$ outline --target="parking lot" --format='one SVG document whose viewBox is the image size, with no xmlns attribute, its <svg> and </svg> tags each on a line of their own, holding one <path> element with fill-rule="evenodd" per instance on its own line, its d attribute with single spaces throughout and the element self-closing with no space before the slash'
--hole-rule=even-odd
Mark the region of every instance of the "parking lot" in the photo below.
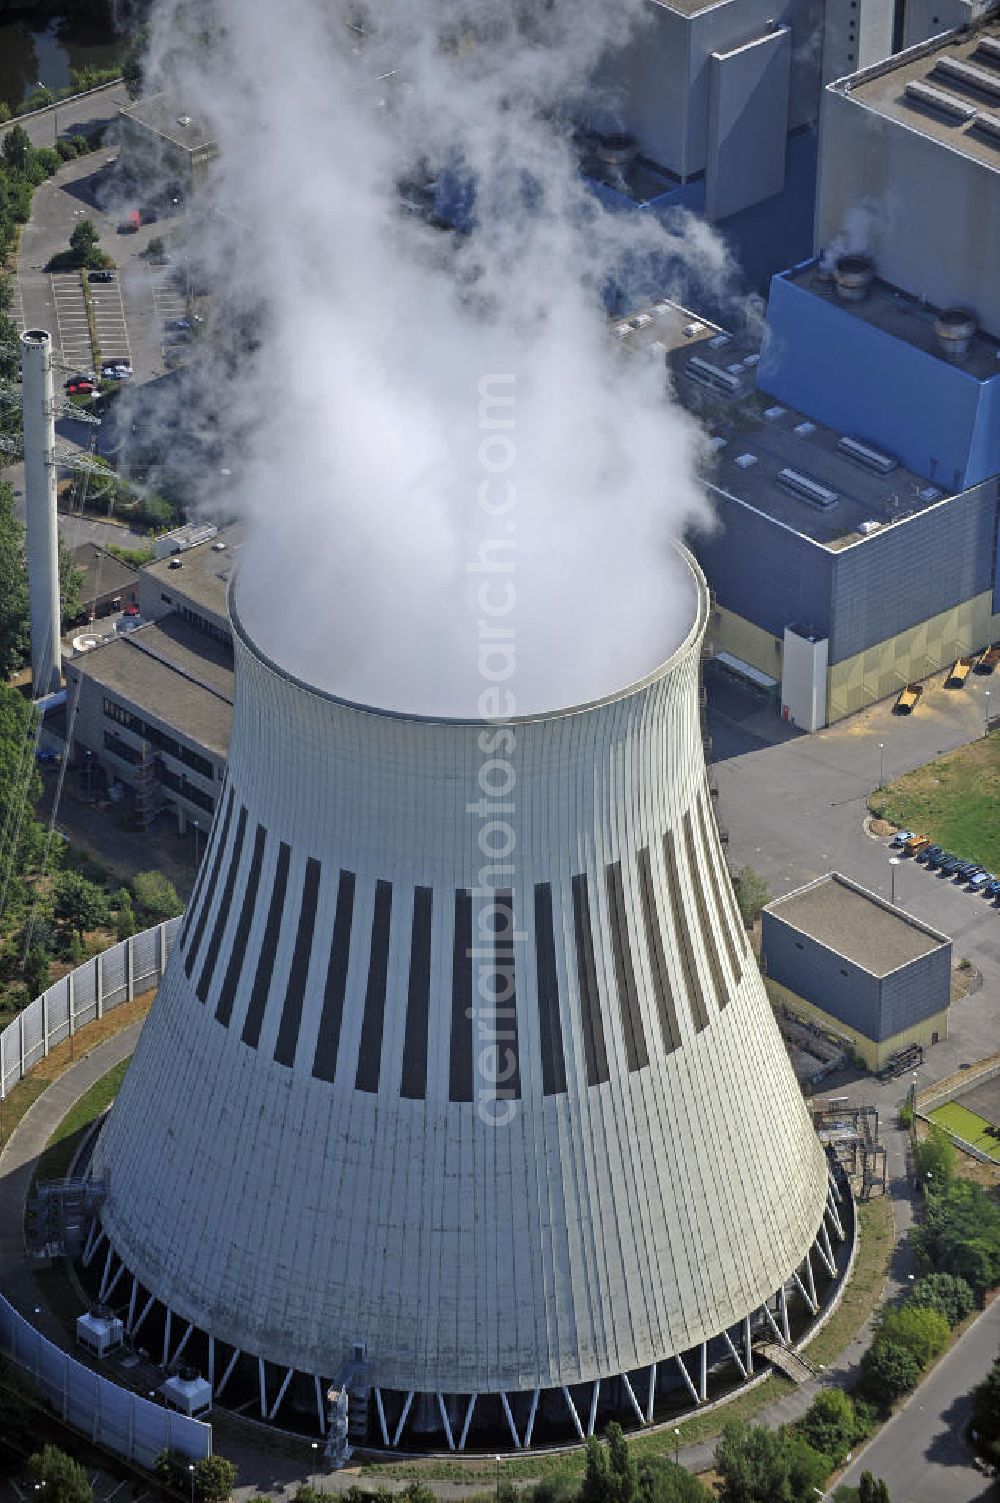
<svg viewBox="0 0 1000 1503">
<path fill-rule="evenodd" d="M 117 278 L 109 283 L 90 283 L 90 293 L 93 305 L 97 341 L 103 362 L 114 360 L 132 363 L 125 310 L 123 304 L 120 284 Z"/>
<path fill-rule="evenodd" d="M 54 273 L 50 277 L 51 297 L 55 326 L 54 333 L 57 358 L 74 371 L 86 372 L 92 369 L 93 361 L 87 313 L 79 272 Z"/>
</svg>

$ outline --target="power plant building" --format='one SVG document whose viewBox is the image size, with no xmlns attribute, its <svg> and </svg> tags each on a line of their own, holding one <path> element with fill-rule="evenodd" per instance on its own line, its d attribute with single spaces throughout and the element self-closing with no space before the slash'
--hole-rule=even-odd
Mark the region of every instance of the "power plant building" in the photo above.
<svg viewBox="0 0 1000 1503">
<path fill-rule="evenodd" d="M 770 688 L 781 713 L 808 731 L 843 717 L 992 643 L 1000 634 L 1000 583 L 997 576 L 998 480 L 1000 473 L 1000 302 L 991 269 L 1000 262 L 1000 117 L 989 110 L 1000 103 L 1000 26 L 992 23 L 970 33 L 953 34 L 831 85 L 825 92 L 821 150 L 817 256 L 773 278 L 761 348 L 722 335 L 692 357 L 672 356 L 679 391 L 711 425 L 715 455 L 711 478 L 722 528 L 694 544 L 716 598 L 711 637 L 719 654 L 752 681 Z M 842 248 L 858 212 L 871 229 L 864 253 Z"/>
<path fill-rule="evenodd" d="M 216 1397 L 251 1397 L 261 1417 L 324 1428 L 328 1387 L 349 1386 L 351 1434 L 373 1445 L 467 1447 L 582 1437 L 616 1415 L 644 1425 L 751 1373 L 762 1342 L 790 1343 L 804 1329 L 835 1279 L 843 1212 L 785 1052 L 735 903 L 718 838 L 702 754 L 698 679 L 710 601 L 692 561 L 689 631 L 658 670 L 600 701 L 499 724 L 416 716 L 346 702 L 297 678 L 265 655 L 241 617 L 238 579 L 231 598 L 237 690 L 227 771 L 204 864 L 166 975 L 90 1167 L 104 1202 L 87 1251 L 100 1296 L 121 1310 L 131 1337 L 204 1373 Z"/>
</svg>

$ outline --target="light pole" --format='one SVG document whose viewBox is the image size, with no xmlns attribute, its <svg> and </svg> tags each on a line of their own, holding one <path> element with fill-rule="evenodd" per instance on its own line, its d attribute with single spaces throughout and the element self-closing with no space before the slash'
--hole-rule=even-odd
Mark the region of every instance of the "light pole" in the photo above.
<svg viewBox="0 0 1000 1503">
<path fill-rule="evenodd" d="M 674 1427 L 674 1435 L 675 1465 L 679 1465 L 680 1431 L 679 1427 Z"/>
<path fill-rule="evenodd" d="M 891 902 L 895 907 L 895 879 L 896 869 L 901 863 L 901 858 L 897 857 L 890 857 L 889 862 L 891 877 Z"/>
<path fill-rule="evenodd" d="M 190 1491 L 191 1503 L 195 1503 L 195 1465 L 189 1462 L 188 1467 L 190 1482 Z"/>
<path fill-rule="evenodd" d="M 499 1503 L 500 1492 L 501 1458 L 499 1454 L 495 1457 L 496 1465 L 496 1503 Z"/>
<path fill-rule="evenodd" d="M 317 1470 L 316 1474 L 319 1481 L 318 1491 L 322 1491 L 322 1481 L 319 1475 L 319 1458 L 318 1454 L 320 1447 L 319 1442 L 313 1441 L 311 1444 L 311 1448 L 314 1453 L 314 1462 Z"/>
<path fill-rule="evenodd" d="M 985 693 L 984 735 L 984 737 L 988 735 L 989 731 L 989 719 L 990 721 L 989 711 L 990 691 L 986 688 Z"/>
<path fill-rule="evenodd" d="M 51 100 L 52 104 L 54 127 L 54 141 L 58 140 L 57 100 L 55 92 L 50 89 L 39 80 L 37 87 L 45 92 Z"/>
<path fill-rule="evenodd" d="M 878 745 L 880 754 L 880 767 L 879 790 L 885 787 L 884 770 L 884 742 L 879 741 Z"/>
</svg>

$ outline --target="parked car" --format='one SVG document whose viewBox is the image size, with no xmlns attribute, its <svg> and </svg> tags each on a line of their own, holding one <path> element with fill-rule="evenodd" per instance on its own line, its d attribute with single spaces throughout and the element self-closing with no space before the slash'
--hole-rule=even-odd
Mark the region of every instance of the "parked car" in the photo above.
<svg viewBox="0 0 1000 1503">
<path fill-rule="evenodd" d="M 127 617 L 138 617 L 140 614 L 140 608 L 138 604 L 133 602 L 128 602 L 123 609 L 123 615 Z"/>
<path fill-rule="evenodd" d="M 87 394 L 91 394 L 95 392 L 97 388 L 94 382 L 88 378 L 81 378 L 80 380 L 74 381 L 67 384 L 65 388 L 67 395 Z"/>
<path fill-rule="evenodd" d="M 961 863 L 961 858 L 947 853 L 945 857 L 939 864 L 939 868 L 942 875 L 949 876 L 953 875 L 956 869 Z"/>
<path fill-rule="evenodd" d="M 906 842 L 913 837 L 916 832 L 909 830 L 898 830 L 891 840 L 891 845 L 897 847 L 903 846 Z"/>
<path fill-rule="evenodd" d="M 985 894 L 990 900 L 1000 896 L 1000 881 L 995 877 L 987 883 L 984 890 Z"/>
<path fill-rule="evenodd" d="M 994 879 L 992 873 L 984 870 L 980 870 L 969 879 L 969 886 L 976 892 L 982 892 Z"/>
<path fill-rule="evenodd" d="M 959 880 L 966 883 L 971 877 L 981 869 L 978 863 L 970 861 L 962 861 L 955 869 L 954 876 Z"/>
<path fill-rule="evenodd" d="M 934 864 L 938 858 L 945 854 L 942 847 L 935 844 L 931 844 L 924 847 L 917 854 L 916 858 L 918 862 L 929 864 Z"/>
<path fill-rule="evenodd" d="M 109 269 L 98 269 L 92 270 L 88 273 L 88 281 L 91 283 L 110 283 L 114 281 L 114 272 Z"/>
<path fill-rule="evenodd" d="M 905 843 L 903 847 L 904 853 L 912 856 L 917 854 L 930 844 L 929 837 L 918 834 L 914 834 Z"/>
</svg>

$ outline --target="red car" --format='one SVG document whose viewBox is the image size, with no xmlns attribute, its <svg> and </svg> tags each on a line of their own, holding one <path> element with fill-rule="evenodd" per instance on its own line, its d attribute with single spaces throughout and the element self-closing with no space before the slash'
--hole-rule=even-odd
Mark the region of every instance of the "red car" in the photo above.
<svg viewBox="0 0 1000 1503">
<path fill-rule="evenodd" d="M 97 389 L 94 383 L 88 379 L 82 379 L 82 380 L 71 382 L 67 384 L 65 389 L 68 395 L 94 393 Z"/>
<path fill-rule="evenodd" d="M 130 617 L 136 617 L 140 615 L 140 609 L 137 603 L 131 602 L 125 605 L 123 609 L 123 615 Z"/>
</svg>

